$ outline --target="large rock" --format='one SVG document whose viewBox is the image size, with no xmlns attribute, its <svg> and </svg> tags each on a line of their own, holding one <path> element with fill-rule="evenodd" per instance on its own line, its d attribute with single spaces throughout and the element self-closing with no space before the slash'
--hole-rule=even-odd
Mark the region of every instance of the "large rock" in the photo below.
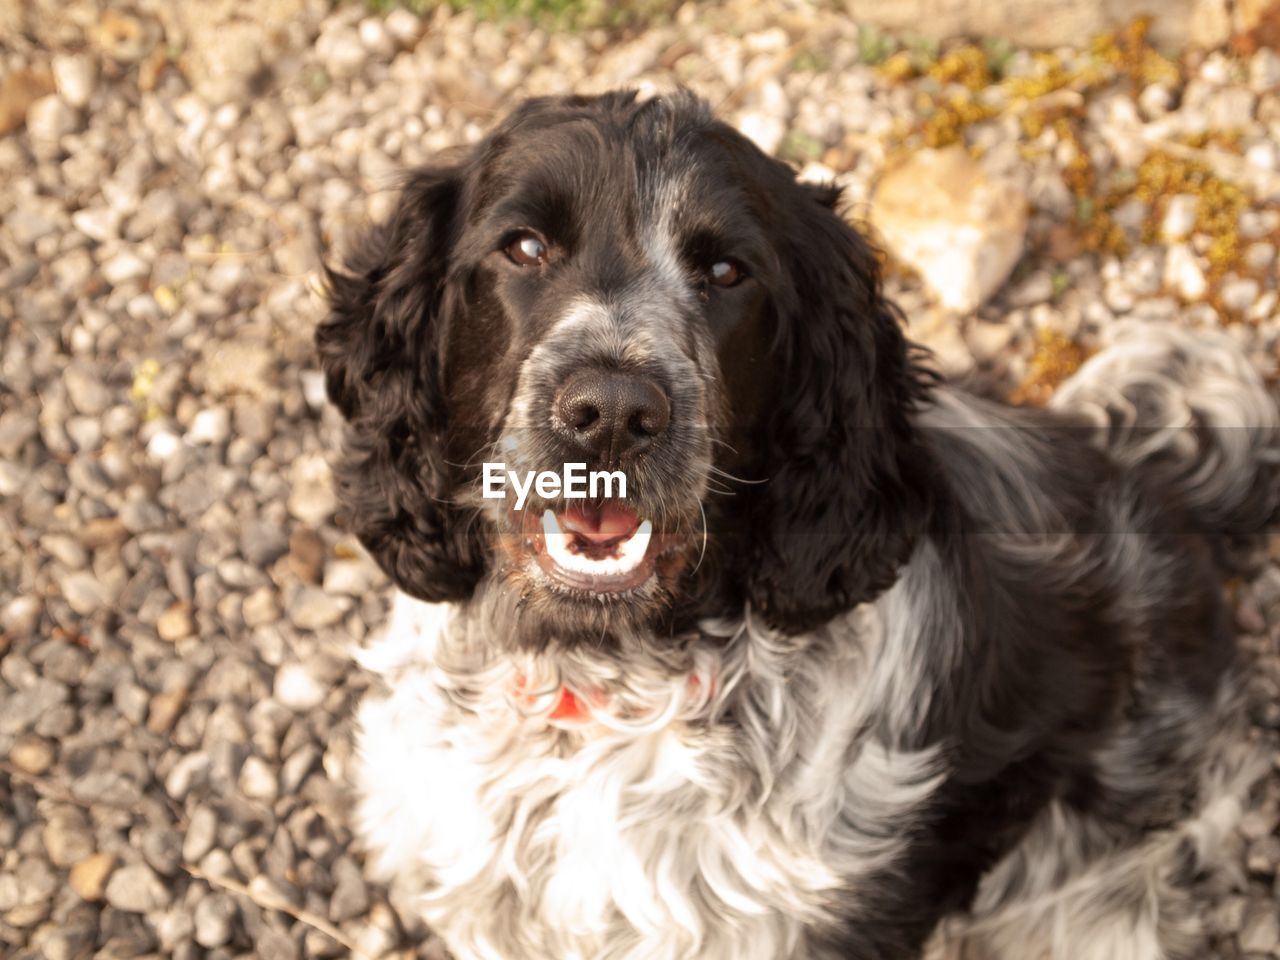
<svg viewBox="0 0 1280 960">
<path fill-rule="evenodd" d="M 1023 46 L 1054 47 L 1065 45 L 1084 45 L 1097 33 L 1118 28 L 1140 15 L 1158 13 L 1152 24 L 1152 39 L 1161 47 L 1178 48 L 1186 45 L 1215 46 L 1227 40 L 1231 22 L 1224 0 L 1081 0 L 846 0 L 846 6 L 857 21 L 942 38 L 973 35 L 999 37 Z M 1256 4 L 1266 0 L 1248 0 Z"/>
<path fill-rule="evenodd" d="M 972 312 L 992 295 L 1007 278 L 1022 253 L 1028 216 L 1026 194 L 1010 179 L 993 179 L 960 145 L 939 150 L 921 150 L 882 178 L 872 199 L 871 220 L 895 258 L 918 271 L 928 289 L 943 307 L 962 314 Z"/>
</svg>

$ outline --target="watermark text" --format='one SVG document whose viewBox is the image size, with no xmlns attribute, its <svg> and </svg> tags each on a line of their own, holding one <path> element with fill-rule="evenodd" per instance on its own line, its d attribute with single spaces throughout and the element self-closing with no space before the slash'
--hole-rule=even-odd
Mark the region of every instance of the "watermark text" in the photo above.
<svg viewBox="0 0 1280 960">
<path fill-rule="evenodd" d="M 561 474 L 554 471 L 525 471 L 523 477 L 516 471 L 506 469 L 505 462 L 484 462 L 482 496 L 487 499 L 506 499 L 508 482 L 516 495 L 514 510 L 522 510 L 531 490 L 544 499 L 564 498 L 569 499 L 624 499 L 627 495 L 626 477 L 624 471 L 588 471 L 585 463 L 565 463 Z"/>
</svg>

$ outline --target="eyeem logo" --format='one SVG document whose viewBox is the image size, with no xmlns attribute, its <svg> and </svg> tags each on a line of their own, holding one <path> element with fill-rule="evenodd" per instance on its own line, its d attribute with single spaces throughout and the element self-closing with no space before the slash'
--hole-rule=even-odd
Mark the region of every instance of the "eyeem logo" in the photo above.
<svg viewBox="0 0 1280 960">
<path fill-rule="evenodd" d="M 559 497 L 570 499 L 626 498 L 626 477 L 623 471 L 587 471 L 586 463 L 565 463 L 562 475 L 552 471 L 526 471 L 522 482 L 516 471 L 507 470 L 503 462 L 484 462 L 483 467 L 483 497 L 487 499 L 505 499 L 508 480 L 516 494 L 515 510 L 522 510 L 531 490 L 544 499 Z"/>
</svg>

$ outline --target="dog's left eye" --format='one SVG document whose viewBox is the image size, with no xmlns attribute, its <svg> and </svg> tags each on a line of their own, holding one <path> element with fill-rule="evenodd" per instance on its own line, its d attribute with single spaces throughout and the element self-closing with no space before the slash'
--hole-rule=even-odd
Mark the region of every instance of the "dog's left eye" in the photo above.
<svg viewBox="0 0 1280 960">
<path fill-rule="evenodd" d="M 517 235 L 510 241 L 504 249 L 506 256 L 514 263 L 520 266 L 536 266 L 545 263 L 547 258 L 547 246 L 543 240 L 531 232 L 525 232 Z"/>
<path fill-rule="evenodd" d="M 713 286 L 724 288 L 735 286 L 745 278 L 745 272 L 739 264 L 732 260 L 725 260 L 715 261 L 706 271 L 706 282 Z"/>
</svg>

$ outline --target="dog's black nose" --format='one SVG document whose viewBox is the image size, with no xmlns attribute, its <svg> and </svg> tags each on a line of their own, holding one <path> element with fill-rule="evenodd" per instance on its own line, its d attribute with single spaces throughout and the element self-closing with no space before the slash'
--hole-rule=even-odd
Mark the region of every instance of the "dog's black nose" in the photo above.
<svg viewBox="0 0 1280 960">
<path fill-rule="evenodd" d="M 626 454 L 636 452 L 664 433 L 670 422 L 670 402 L 664 390 L 653 379 L 639 375 L 601 369 L 590 369 L 571 375 L 555 396 L 553 422 L 557 432 L 577 448 L 604 463 L 617 463 Z"/>
</svg>

